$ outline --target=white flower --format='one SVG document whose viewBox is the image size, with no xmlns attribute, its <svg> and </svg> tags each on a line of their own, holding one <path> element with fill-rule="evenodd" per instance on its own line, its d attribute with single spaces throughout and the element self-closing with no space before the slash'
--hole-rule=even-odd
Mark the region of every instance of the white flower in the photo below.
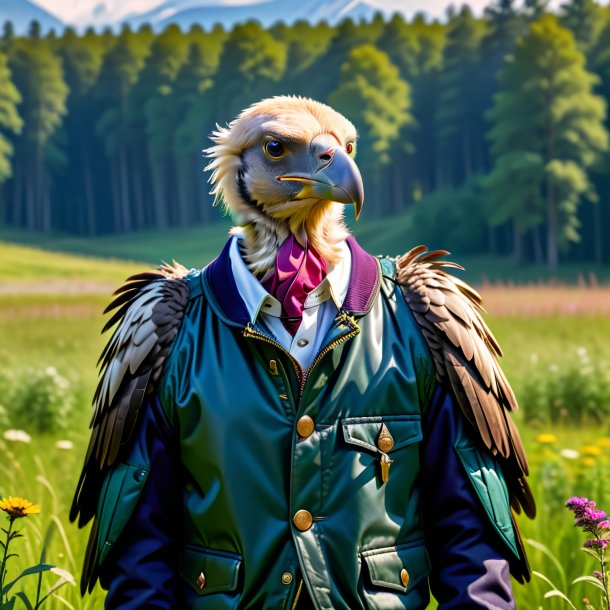
<svg viewBox="0 0 610 610">
<path fill-rule="evenodd" d="M 64 450 L 69 450 L 73 449 L 74 446 L 72 441 L 68 440 L 58 440 L 55 445 L 57 449 Z"/>
<path fill-rule="evenodd" d="M 578 451 L 573 449 L 567 448 L 565 448 L 560 450 L 560 454 L 563 458 L 571 460 L 575 460 L 579 458 L 580 455 Z"/>
<path fill-rule="evenodd" d="M 29 434 L 22 430 L 13 429 L 9 429 L 4 432 L 3 436 L 5 440 L 16 442 L 22 442 L 27 444 L 31 442 L 31 438 Z"/>
</svg>

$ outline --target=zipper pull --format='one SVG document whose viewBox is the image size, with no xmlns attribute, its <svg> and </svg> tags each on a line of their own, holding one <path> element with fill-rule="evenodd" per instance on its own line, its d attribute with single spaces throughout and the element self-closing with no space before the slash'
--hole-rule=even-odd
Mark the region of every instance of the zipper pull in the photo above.
<svg viewBox="0 0 610 610">
<path fill-rule="evenodd" d="M 383 484 L 387 483 L 389 476 L 390 467 L 392 462 L 393 462 L 386 453 L 381 452 L 381 454 L 379 458 L 381 479 Z"/>
</svg>

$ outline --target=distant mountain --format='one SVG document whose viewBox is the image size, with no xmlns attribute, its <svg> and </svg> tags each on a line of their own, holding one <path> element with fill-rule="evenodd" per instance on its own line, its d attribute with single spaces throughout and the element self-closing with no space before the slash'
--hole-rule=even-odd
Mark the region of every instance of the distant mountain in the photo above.
<svg viewBox="0 0 610 610">
<path fill-rule="evenodd" d="M 42 31 L 46 32 L 52 28 L 59 32 L 63 30 L 65 24 L 55 17 L 43 9 L 28 0 L 0 0 L 0 25 L 7 21 L 11 21 L 15 27 L 15 31 L 20 34 L 27 32 L 31 21 L 36 20 L 40 23 Z"/>
<path fill-rule="evenodd" d="M 363 0 L 269 0 L 236 5 L 208 4 L 194 7 L 195 2 L 189 0 L 187 9 L 185 0 L 167 0 L 153 10 L 139 15 L 133 15 L 124 20 L 136 27 L 144 23 L 150 23 L 156 30 L 161 29 L 170 24 L 176 24 L 185 29 L 196 23 L 208 28 L 218 23 L 228 28 L 254 18 L 266 27 L 280 21 L 290 24 L 302 18 L 313 23 L 324 21 L 333 24 L 346 18 L 371 20 L 379 9 Z"/>
</svg>

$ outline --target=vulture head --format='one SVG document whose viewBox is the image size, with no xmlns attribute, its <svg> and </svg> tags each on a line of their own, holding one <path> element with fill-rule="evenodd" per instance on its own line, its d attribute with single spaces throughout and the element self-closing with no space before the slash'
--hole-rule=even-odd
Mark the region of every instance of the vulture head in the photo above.
<svg viewBox="0 0 610 610">
<path fill-rule="evenodd" d="M 205 152 L 212 159 L 206 169 L 211 170 L 212 194 L 223 201 L 244 234 L 247 264 L 253 273 L 262 276 L 274 265 L 279 246 L 292 232 L 299 241 L 310 240 L 315 249 L 330 263 L 337 262 L 339 243 L 349 235 L 342 218 L 344 203 L 353 205 L 357 219 L 363 204 L 363 187 L 361 175 L 354 161 L 357 133 L 352 123 L 327 105 L 310 99 L 290 96 L 280 96 L 260 101 L 245 110 L 225 128 L 218 126 L 211 136 L 214 145 Z"/>
</svg>

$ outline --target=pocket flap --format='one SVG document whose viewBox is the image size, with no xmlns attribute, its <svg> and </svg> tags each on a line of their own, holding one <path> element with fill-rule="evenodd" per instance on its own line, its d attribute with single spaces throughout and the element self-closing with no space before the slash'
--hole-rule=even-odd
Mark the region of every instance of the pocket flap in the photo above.
<svg viewBox="0 0 610 610">
<path fill-rule="evenodd" d="M 383 423 L 387 426 L 394 443 L 391 449 L 385 452 L 390 453 L 408 445 L 422 440 L 421 416 L 417 414 L 412 415 L 384 416 L 349 418 L 343 420 L 342 425 L 344 438 L 347 443 L 359 446 L 378 454 L 377 442 Z"/>
<path fill-rule="evenodd" d="M 183 546 L 180 563 L 180 571 L 182 576 L 199 596 L 217 592 L 224 592 L 237 590 L 239 571 L 242 561 L 242 557 L 236 554 L 192 545 Z"/>
<path fill-rule="evenodd" d="M 389 547 L 362 552 L 361 556 L 367 566 L 371 582 L 377 586 L 405 592 L 416 585 L 421 579 L 427 577 L 430 570 L 430 565 L 424 542 L 418 542 L 417 544 L 403 545 L 396 547 Z"/>
<path fill-rule="evenodd" d="M 100 566 L 106 558 L 110 550 L 123 531 L 135 509 L 149 474 L 148 466 L 140 466 L 124 463 L 117 463 L 109 472 L 104 482 L 100 496 L 97 513 L 98 521 L 98 542 L 99 562 Z"/>
</svg>

